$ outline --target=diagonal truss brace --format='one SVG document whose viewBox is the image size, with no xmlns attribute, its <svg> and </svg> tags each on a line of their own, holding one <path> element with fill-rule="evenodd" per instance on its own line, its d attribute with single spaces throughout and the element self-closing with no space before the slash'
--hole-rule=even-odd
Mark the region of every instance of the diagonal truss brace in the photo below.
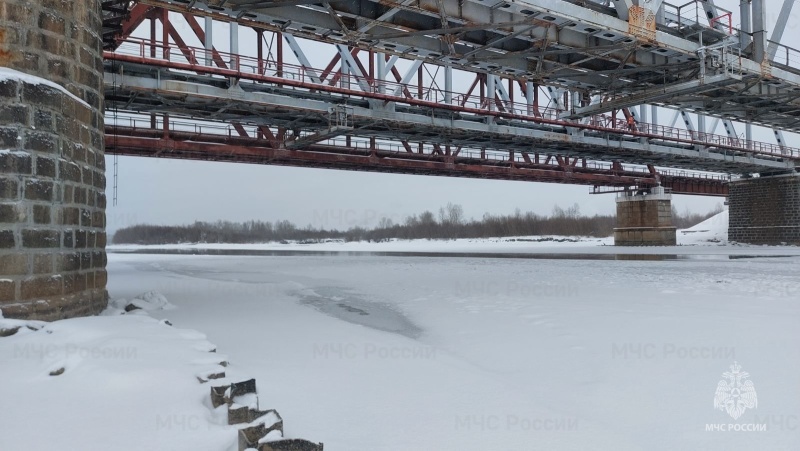
<svg viewBox="0 0 800 451">
<path fill-rule="evenodd" d="M 405 85 L 409 84 L 413 78 L 417 73 L 418 69 L 420 68 L 424 61 L 422 60 L 415 60 L 404 76 L 402 78 L 399 83 L 400 85 L 395 90 L 393 95 L 400 97 Z"/>
<path fill-rule="evenodd" d="M 315 69 L 313 69 L 308 59 L 296 39 L 291 34 L 284 33 L 283 36 L 285 40 L 305 71 L 313 82 L 318 84 L 322 84 L 321 80 Z"/>
<path fill-rule="evenodd" d="M 787 24 L 795 0 L 784 0 L 781 10 L 777 18 L 767 49 L 767 57 L 770 61 L 774 60 L 778 48 L 778 44 L 781 40 Z"/>
<path fill-rule="evenodd" d="M 561 115 L 561 119 L 579 119 L 587 116 L 604 113 L 612 110 L 625 108 L 647 103 L 654 103 L 681 95 L 700 93 L 738 82 L 740 80 L 726 73 L 708 76 L 701 79 L 667 85 L 632 95 L 618 98 L 566 112 Z"/>
<path fill-rule="evenodd" d="M 786 154 L 786 142 L 782 131 L 777 129 L 773 129 L 774 134 L 776 138 L 777 142 L 780 147 L 781 151 Z"/>
<path fill-rule="evenodd" d="M 728 119 L 723 119 L 722 122 L 724 128 L 728 137 L 732 139 L 738 139 L 738 136 L 735 129 L 733 122 Z"/>
<path fill-rule="evenodd" d="M 361 71 L 360 67 L 355 60 L 349 48 L 345 45 L 337 44 L 336 47 L 342 61 L 342 64 L 347 66 L 348 73 L 353 75 L 362 90 L 366 92 L 371 92 L 372 88 L 365 74 Z"/>
</svg>

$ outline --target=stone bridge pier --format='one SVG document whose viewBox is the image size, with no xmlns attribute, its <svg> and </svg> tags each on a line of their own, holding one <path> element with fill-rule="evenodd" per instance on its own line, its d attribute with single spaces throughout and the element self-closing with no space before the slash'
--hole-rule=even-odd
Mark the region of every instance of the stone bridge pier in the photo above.
<svg viewBox="0 0 800 451">
<path fill-rule="evenodd" d="M 0 309 L 5 317 L 50 320 L 99 313 L 107 304 L 106 280 L 105 185 L 104 156 L 101 15 L 100 0 L 3 0 L 0 4 Z"/>
<path fill-rule="evenodd" d="M 800 174 L 752 178 L 730 183 L 729 198 L 729 241 L 752 244 L 780 245 L 785 244 L 800 245 Z"/>
<path fill-rule="evenodd" d="M 616 198 L 617 214 L 617 226 L 614 230 L 615 246 L 676 246 L 676 228 L 672 222 L 671 194 L 666 193 L 663 187 L 658 186 L 645 193 L 635 194 L 631 192 L 622 193 Z"/>
</svg>

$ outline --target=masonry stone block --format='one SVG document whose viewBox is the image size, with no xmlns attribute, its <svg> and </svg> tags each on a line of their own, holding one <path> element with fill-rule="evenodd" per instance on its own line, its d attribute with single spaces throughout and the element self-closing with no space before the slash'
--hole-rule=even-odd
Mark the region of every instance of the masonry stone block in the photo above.
<svg viewBox="0 0 800 451">
<path fill-rule="evenodd" d="M 29 257 L 30 256 L 18 254 L 0 254 L 0 265 L 3 269 L 3 274 L 6 276 L 14 276 L 25 275 L 30 273 L 28 265 Z"/>
<path fill-rule="evenodd" d="M 0 281 L 0 307 L 5 317 L 50 320 L 99 313 L 107 303 L 105 263 L 104 201 L 105 178 L 104 174 L 102 49 L 100 0 L 4 0 L 0 5 L 0 66 L 25 74 L 0 81 Z"/>
<path fill-rule="evenodd" d="M 635 195 L 624 195 L 617 198 L 617 226 L 614 230 L 615 246 L 676 246 L 676 228 L 672 224 L 671 195 L 664 193 L 662 189 L 656 188 L 654 193 Z"/>
<path fill-rule="evenodd" d="M 12 249 L 16 247 L 16 238 L 13 230 L 0 230 L 0 249 Z"/>
<path fill-rule="evenodd" d="M 741 243 L 775 245 L 787 244 L 800 245 L 800 174 L 754 178 L 731 182 L 729 192 L 729 241 Z"/>
<path fill-rule="evenodd" d="M 4 199 L 15 200 L 18 198 L 18 182 L 13 179 L 5 177 L 0 177 L 0 199 Z"/>
</svg>

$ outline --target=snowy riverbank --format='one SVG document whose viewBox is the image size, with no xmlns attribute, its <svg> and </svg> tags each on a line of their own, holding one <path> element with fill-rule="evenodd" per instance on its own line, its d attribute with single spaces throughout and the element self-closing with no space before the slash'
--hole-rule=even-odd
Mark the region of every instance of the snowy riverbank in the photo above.
<svg viewBox="0 0 800 451">
<path fill-rule="evenodd" d="M 535 236 L 442 240 L 394 240 L 383 242 L 346 242 L 338 240 L 316 243 L 280 242 L 238 244 L 222 243 L 194 243 L 151 245 L 112 245 L 108 247 L 109 252 L 122 252 L 154 250 L 191 250 L 195 249 L 226 250 L 342 252 L 437 253 L 526 253 L 557 254 L 599 254 L 720 255 L 800 255 L 800 248 L 792 246 L 756 246 L 727 243 L 728 214 L 727 210 L 691 228 L 677 231 L 678 246 L 652 247 L 615 247 L 613 237 L 598 238 L 574 236 Z"/>
<path fill-rule="evenodd" d="M 750 450 L 791 451 L 800 449 L 800 393 L 794 388 L 800 368 L 800 277 L 798 248 L 727 245 L 723 238 L 726 217 L 716 217 L 678 236 L 684 245 L 671 248 L 617 248 L 600 239 L 561 243 L 503 240 L 460 240 L 445 242 L 333 243 L 314 245 L 261 245 L 302 249 L 431 251 L 471 253 L 459 258 L 365 254 L 264 256 L 109 254 L 109 291 L 113 299 L 131 299 L 145 290 L 156 290 L 166 296 L 141 296 L 142 302 L 164 310 L 118 315 L 125 302 L 115 302 L 115 315 L 34 324 L 0 340 L 0 395 L 6 408 L 0 415 L 0 449 L 12 451 L 53 447 L 78 450 L 187 450 L 230 451 L 236 432 L 208 402 L 208 386 L 196 380 L 228 359 L 228 381 L 256 377 L 265 407 L 277 409 L 287 419 L 286 434 L 324 442 L 327 450 L 366 451 L 483 451 L 487 450 L 596 451 Z M 750 374 L 759 402 L 736 419 L 713 404 L 720 382 L 736 361 Z M 497 259 L 478 255 L 483 248 L 492 252 L 633 253 L 694 254 L 701 258 L 656 261 L 571 259 Z M 757 425 L 760 431 L 725 432 L 720 427 Z M 768 258 L 702 258 L 729 254 Z M 208 353 L 213 343 L 228 355 Z M 0 328 L 20 324 L 0 319 Z"/>
<path fill-rule="evenodd" d="M 215 348 L 201 332 L 173 327 L 143 314 L 128 314 L 119 316 L 103 316 L 63 320 L 45 324 L 37 331 L 24 327 L 14 335 L 0 339 L 0 397 L 3 401 L 0 449 L 11 451 L 53 448 L 84 451 L 99 450 L 226 450 L 236 441 L 236 430 L 226 424 L 225 412 L 212 410 L 209 400 L 209 386 L 198 382 L 197 375 L 216 369 L 227 356 L 208 352 Z M 0 327 L 13 325 L 9 320 L 0 320 Z"/>
<path fill-rule="evenodd" d="M 260 381 L 268 381 L 263 395 L 292 422 L 290 431 L 324 442 L 328 450 L 367 451 L 435 450 L 440 451 L 531 450 L 668 451 L 690 449 L 725 451 L 800 449 L 797 433 L 800 395 L 794 388 L 800 360 L 799 258 L 695 259 L 672 261 L 491 259 L 474 256 L 458 258 L 371 256 L 224 256 L 112 254 L 109 259 L 111 293 L 123 297 L 145 285 L 165 293 L 178 309 L 161 313 L 179 325 L 201 330 Z M 749 373 L 758 393 L 758 406 L 735 420 L 713 406 L 716 387 L 735 360 Z M 708 424 L 768 424 L 763 432 L 705 432 Z"/>
</svg>

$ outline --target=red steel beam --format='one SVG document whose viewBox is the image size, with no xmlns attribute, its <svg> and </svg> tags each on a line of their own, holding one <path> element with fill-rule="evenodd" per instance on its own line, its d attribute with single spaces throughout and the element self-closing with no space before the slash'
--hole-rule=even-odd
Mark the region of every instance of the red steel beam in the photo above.
<svg viewBox="0 0 800 451">
<path fill-rule="evenodd" d="M 180 51 L 184 54 L 185 58 L 192 64 L 189 65 L 197 67 L 199 64 L 196 58 L 178 32 L 171 23 L 162 20 L 164 30 L 172 37 Z M 165 44 L 164 52 L 168 52 L 168 46 Z M 165 43 L 168 38 L 165 35 Z M 198 73 L 202 73 L 202 71 L 195 71 Z"/>
<path fill-rule="evenodd" d="M 298 87 L 311 90 L 331 92 L 359 97 L 379 99 L 387 102 L 398 102 L 441 109 L 507 118 L 581 129 L 624 134 L 637 137 L 663 140 L 678 143 L 744 152 L 745 150 L 732 145 L 715 142 L 702 141 L 689 137 L 664 136 L 637 130 L 611 128 L 598 125 L 544 118 L 535 118 L 510 112 L 488 110 L 449 104 L 414 98 L 410 93 L 407 86 L 402 85 L 407 97 L 401 98 L 393 95 L 332 86 L 321 85 L 300 80 L 263 75 L 237 70 L 199 65 L 193 55 L 187 53 L 187 59 L 194 63 L 184 63 L 105 51 L 104 59 L 135 63 L 197 72 L 270 83 L 278 85 Z M 775 151 L 753 151 L 756 154 L 777 155 Z M 190 50 L 182 42 L 177 44 L 182 52 L 186 53 Z M 169 30 L 174 39 L 180 39 L 171 24 Z M 781 157 L 800 160 L 800 156 L 780 154 Z M 485 87 L 480 83 L 482 93 Z M 400 78 L 399 71 L 394 77 Z M 335 76 L 332 85 L 338 80 Z M 393 73 L 397 69 L 392 67 Z"/>
<path fill-rule="evenodd" d="M 134 129 L 123 127 L 106 127 L 106 153 L 111 154 L 250 163 L 413 174 L 495 179 L 604 186 L 654 186 L 657 182 L 651 174 L 628 171 L 622 173 L 608 169 L 573 167 L 565 168 L 553 165 L 514 161 L 480 160 L 472 158 L 374 150 L 315 144 L 301 150 L 291 150 L 273 147 L 278 144 L 271 139 L 264 140 L 234 136 L 202 134 L 170 130 L 167 138 L 161 136 L 162 130 Z M 677 194 L 693 194 L 722 196 L 727 195 L 727 186 L 723 180 L 680 178 L 661 176 L 663 185 Z"/>
<path fill-rule="evenodd" d="M 313 146 L 314 151 L 265 148 L 230 144 L 191 142 L 175 140 L 112 135 L 107 137 L 107 153 L 137 156 L 156 156 L 180 159 L 189 159 L 311 167 L 416 174 L 531 181 L 610 186 L 641 184 L 648 181 L 642 178 L 583 173 L 570 173 L 548 169 L 534 169 L 474 164 L 449 164 L 443 161 L 415 160 L 396 158 L 397 154 L 377 150 L 374 155 L 355 149 L 359 154 L 347 153 L 340 147 L 317 145 Z"/>
<path fill-rule="evenodd" d="M 115 37 L 116 47 L 124 41 L 128 39 L 133 31 L 147 19 L 150 12 L 154 7 L 148 5 L 137 3 L 129 12 L 126 18 L 122 21 L 120 30 Z"/>
<path fill-rule="evenodd" d="M 206 41 L 205 32 L 194 17 L 187 13 L 182 13 L 182 15 L 201 43 Z M 211 47 L 210 51 L 212 55 L 212 59 L 217 66 L 221 68 L 227 68 L 226 64 L 215 47 Z"/>
</svg>

